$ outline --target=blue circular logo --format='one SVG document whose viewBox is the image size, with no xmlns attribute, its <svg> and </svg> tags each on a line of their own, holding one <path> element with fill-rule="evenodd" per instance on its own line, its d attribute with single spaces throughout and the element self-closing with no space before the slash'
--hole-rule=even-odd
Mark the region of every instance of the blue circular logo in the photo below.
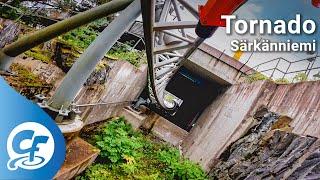
<svg viewBox="0 0 320 180">
<path fill-rule="evenodd" d="M 40 107 L 19 94 L 9 86 L 6 83 L 1 77 L 0 80 L 0 145 L 0 179 L 52 179 L 64 162 L 66 149 L 64 137 L 56 124 Z"/>
</svg>

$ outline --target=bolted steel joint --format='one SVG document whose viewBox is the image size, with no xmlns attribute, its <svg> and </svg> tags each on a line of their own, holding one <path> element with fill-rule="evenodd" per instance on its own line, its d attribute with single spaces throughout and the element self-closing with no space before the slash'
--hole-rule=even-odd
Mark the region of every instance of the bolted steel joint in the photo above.
<svg viewBox="0 0 320 180">
<path fill-rule="evenodd" d="M 68 124 L 73 123 L 76 118 L 81 112 L 78 107 L 77 107 L 73 104 L 68 108 L 64 108 L 63 105 L 60 109 L 56 109 L 50 106 L 49 106 L 48 100 L 50 99 L 43 95 L 36 95 L 35 98 L 36 103 L 52 118 L 59 124 Z"/>
</svg>

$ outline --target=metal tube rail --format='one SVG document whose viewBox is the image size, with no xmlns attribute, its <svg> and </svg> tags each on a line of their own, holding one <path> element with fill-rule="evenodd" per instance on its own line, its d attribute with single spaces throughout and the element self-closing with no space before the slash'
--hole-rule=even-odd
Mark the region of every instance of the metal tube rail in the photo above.
<svg viewBox="0 0 320 180">
<path fill-rule="evenodd" d="M 48 102 L 48 106 L 57 110 L 62 107 L 66 109 L 70 106 L 72 102 L 81 88 L 95 68 L 98 63 L 111 48 L 114 44 L 141 13 L 140 0 L 136 0 L 126 8 L 124 13 L 114 19 L 91 44 L 74 64 L 65 77 L 61 84 L 52 97 Z"/>
<path fill-rule="evenodd" d="M 78 14 L 62 21 L 56 23 L 33 33 L 29 35 L 25 36 L 14 42 L 8 45 L 1 50 L 0 51 L 0 70 L 8 70 L 12 62 L 16 56 L 40 44 L 60 35 L 81 26 L 86 24 L 97 19 L 113 14 L 126 8 L 134 0 L 115 0 L 108 3 L 99 6 L 84 12 Z"/>
<path fill-rule="evenodd" d="M 104 105 L 113 105 L 118 104 L 131 103 L 135 101 L 122 101 L 120 102 L 106 102 L 94 103 L 84 104 L 78 105 L 76 104 L 72 106 L 76 107 L 80 107 L 78 108 L 83 107 L 95 106 Z"/>
</svg>

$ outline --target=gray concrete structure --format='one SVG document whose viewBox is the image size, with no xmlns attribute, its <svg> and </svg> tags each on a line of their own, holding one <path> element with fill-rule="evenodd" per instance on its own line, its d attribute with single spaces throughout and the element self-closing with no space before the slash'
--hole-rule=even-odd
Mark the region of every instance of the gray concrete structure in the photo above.
<svg viewBox="0 0 320 180">
<path fill-rule="evenodd" d="M 222 85 L 231 85 L 237 82 L 241 75 L 246 74 L 251 71 L 248 66 L 244 65 L 240 62 L 218 50 L 207 44 L 203 43 L 188 59 L 184 65 L 190 70 L 195 73 L 203 77 L 217 82 Z"/>
<path fill-rule="evenodd" d="M 183 141 L 182 144 L 184 155 L 194 161 L 199 162 L 201 166 L 208 170 L 215 165 L 222 152 L 232 143 L 244 135 L 250 127 L 255 124 L 254 119 L 251 118 L 259 107 L 265 107 L 273 112 L 292 118 L 293 120 L 290 124 L 290 128 L 292 132 L 300 135 L 320 137 L 320 131 L 319 127 L 320 119 L 320 95 L 319 93 L 320 81 L 283 85 L 278 85 L 269 81 L 259 81 L 254 83 L 244 83 L 233 85 L 222 95 L 210 105 L 206 109 L 202 114 L 196 124 Z"/>
</svg>

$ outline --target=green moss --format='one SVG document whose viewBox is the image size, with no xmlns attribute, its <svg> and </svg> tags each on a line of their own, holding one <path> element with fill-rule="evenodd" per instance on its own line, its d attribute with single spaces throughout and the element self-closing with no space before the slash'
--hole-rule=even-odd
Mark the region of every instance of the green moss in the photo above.
<svg viewBox="0 0 320 180">
<path fill-rule="evenodd" d="M 5 78 L 11 86 L 15 88 L 18 92 L 19 91 L 24 88 L 31 87 L 35 88 L 40 87 L 50 87 L 52 86 L 39 78 L 41 77 L 39 77 L 18 64 L 12 64 L 11 66 L 11 70 L 17 74 L 16 76 L 9 76 L 5 77 Z"/>
<path fill-rule="evenodd" d="M 58 39 L 65 44 L 77 49 L 78 50 L 83 50 L 87 48 L 95 39 L 97 37 L 99 33 L 98 28 L 99 28 L 108 24 L 108 21 L 105 19 L 107 18 L 102 18 L 86 25 L 75 29 L 60 36 Z"/>
<path fill-rule="evenodd" d="M 39 60 L 45 63 L 49 63 L 51 62 L 52 54 L 47 51 L 44 51 L 37 48 L 34 48 L 30 50 L 25 52 L 24 54 L 29 57 L 31 57 L 35 59 Z"/>
<path fill-rule="evenodd" d="M 113 51 L 107 54 L 107 58 L 109 58 L 115 60 L 123 60 L 127 61 L 133 65 L 137 67 L 138 67 L 142 64 L 145 64 L 146 60 L 145 58 L 146 58 L 144 54 L 137 51 L 124 52 L 118 51 Z"/>
</svg>

